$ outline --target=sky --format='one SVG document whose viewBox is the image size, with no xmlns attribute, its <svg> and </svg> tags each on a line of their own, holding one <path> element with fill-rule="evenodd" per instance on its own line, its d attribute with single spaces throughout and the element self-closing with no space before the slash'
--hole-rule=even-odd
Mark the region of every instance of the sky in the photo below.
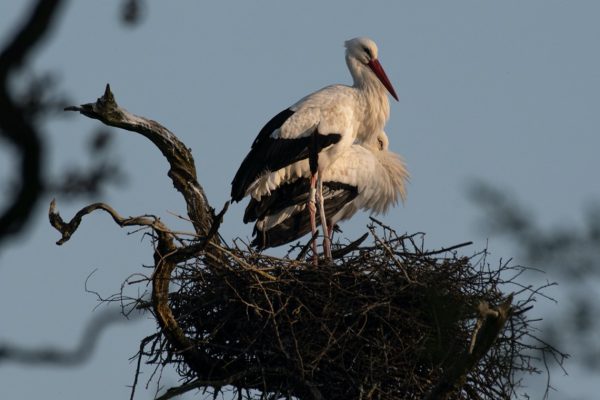
<svg viewBox="0 0 600 400">
<path fill-rule="evenodd" d="M 120 0 L 68 2 L 57 28 L 35 55 L 33 73 L 56 72 L 59 88 L 76 104 L 95 101 L 109 82 L 119 103 L 130 111 L 160 121 L 193 150 L 200 180 L 213 206 L 219 210 L 228 198 L 230 180 L 264 122 L 308 93 L 332 83 L 351 83 L 343 56 L 343 41 L 356 36 L 369 36 L 379 45 L 379 57 L 401 101 L 391 103 L 391 117 L 386 127 L 391 149 L 404 157 L 411 173 L 407 202 L 388 213 L 384 220 L 400 232 L 426 232 L 426 246 L 432 248 L 473 240 L 475 245 L 463 251 L 468 256 L 487 245 L 494 259 L 513 257 L 508 244 L 481 233 L 480 212 L 467 198 L 466 189 L 475 179 L 498 187 L 528 206 L 544 227 L 581 223 L 581 208 L 600 195 L 597 173 L 600 169 L 600 103 L 599 2 L 546 0 L 488 2 L 463 0 L 418 2 L 302 1 L 147 2 L 143 23 L 133 28 L 119 23 Z M 47 223 L 47 195 L 25 233 L 0 249 L 0 341 L 22 345 L 74 347 L 87 320 L 103 309 L 93 294 L 85 292 L 86 277 L 90 288 L 108 296 L 119 291 L 123 280 L 152 263 L 150 243 L 139 234 L 129 234 L 100 213 L 88 217 L 68 244 L 55 246 L 58 235 Z M 112 325 L 103 335 L 90 361 L 72 370 L 0 364 L 0 398 L 128 398 L 135 366 L 131 361 L 141 339 L 155 331 L 151 318 Z M 126 183 L 110 187 L 100 198 L 71 200 L 56 198 L 65 219 L 88 203 L 104 200 L 124 215 L 157 214 L 172 228 L 190 228 L 172 214 L 185 214 L 185 206 L 166 175 L 167 163 L 149 141 L 131 132 L 114 131 L 115 155 L 126 175 Z M 99 123 L 77 114 L 54 115 L 44 128 L 50 151 L 45 170 L 50 178 L 67 167 L 87 164 L 88 156 L 85 147 Z M 592 399 L 599 389 L 592 376 L 574 368 L 568 377 L 553 373 L 554 399 Z M 0 39 L 3 43 L 19 22 L 29 2 L 0 2 Z M 241 223 L 244 205 L 231 205 L 220 232 L 226 239 L 249 238 L 253 227 Z M 356 238 L 366 230 L 367 215 L 360 215 L 341 226 L 346 237 Z M 14 158 L 6 147 L 0 147 L 0 183 L 5 190 Z M 549 304 L 538 309 L 548 319 L 562 308 Z M 156 384 L 139 390 L 138 399 L 152 399 Z M 176 376 L 167 372 L 160 384 L 165 387 L 177 384 Z M 125 289 L 133 296 L 146 288 L 132 286 Z M 144 385 L 152 370 L 145 368 L 140 384 Z M 544 379 L 532 380 L 530 385 L 535 392 Z"/>
</svg>

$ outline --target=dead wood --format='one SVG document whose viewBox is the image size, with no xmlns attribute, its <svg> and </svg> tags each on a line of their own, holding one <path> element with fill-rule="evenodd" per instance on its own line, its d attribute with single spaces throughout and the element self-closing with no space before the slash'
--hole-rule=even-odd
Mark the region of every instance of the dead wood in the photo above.
<svg viewBox="0 0 600 400">
<path fill-rule="evenodd" d="M 211 207 L 204 192 L 197 179 L 195 163 L 190 150 L 169 130 L 157 122 L 149 119 L 132 114 L 118 105 L 112 93 L 107 83 L 104 94 L 94 103 L 89 103 L 78 106 L 65 107 L 65 111 L 77 111 L 90 118 L 97 119 L 107 125 L 139 133 L 151 141 L 161 152 L 169 163 L 170 167 L 168 174 L 172 181 L 174 186 L 183 196 L 187 206 L 188 215 L 193 223 L 197 233 L 201 236 L 207 236 L 213 223 L 214 211 Z"/>
<path fill-rule="evenodd" d="M 85 116 L 99 120 L 105 124 L 138 133 L 147 138 L 158 148 L 170 164 L 169 174 L 174 186 L 183 196 L 187 206 L 188 215 L 193 224 L 203 248 L 210 242 L 217 245 L 219 239 L 214 233 L 213 225 L 218 226 L 222 215 L 215 219 L 214 210 L 210 206 L 203 189 L 198 182 L 194 160 L 190 150 L 171 132 L 156 121 L 134 115 L 119 107 L 107 83 L 103 96 L 95 102 L 65 108 L 66 111 L 78 111 Z M 99 203 L 91 205 L 79 211 L 69 223 L 64 223 L 57 212 L 52 201 L 49 214 L 51 224 L 63 235 L 57 244 L 61 244 L 68 240 L 77 228 L 83 216 L 99 208 L 110 214 L 115 222 L 122 226 L 136 225 L 150 227 L 156 235 L 156 244 L 154 256 L 155 269 L 152 281 L 152 298 L 153 310 L 161 331 L 190 367 L 198 371 L 206 371 L 212 369 L 212 360 L 199 353 L 180 328 L 168 303 L 170 276 L 177 263 L 168 256 L 178 253 L 179 248 L 174 245 L 175 236 L 157 217 L 147 216 L 131 218 L 124 218 L 117 214 L 110 206 Z M 211 260 L 219 260 L 215 247 L 210 246 Z M 187 252 L 188 257 L 195 256 L 191 252 Z"/>
</svg>

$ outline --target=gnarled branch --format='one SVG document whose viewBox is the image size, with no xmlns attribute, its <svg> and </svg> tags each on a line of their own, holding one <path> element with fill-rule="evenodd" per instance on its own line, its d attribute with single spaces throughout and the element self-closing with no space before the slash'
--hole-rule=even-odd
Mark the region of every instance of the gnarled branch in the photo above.
<svg viewBox="0 0 600 400">
<path fill-rule="evenodd" d="M 194 256 L 206 249 L 208 242 L 218 245 L 219 241 L 216 231 L 228 206 L 216 217 L 202 187 L 198 182 L 194 160 L 190 150 L 169 130 L 155 121 L 132 114 L 118 105 L 108 83 L 104 93 L 96 102 L 64 108 L 68 111 L 77 111 L 86 116 L 98 120 L 107 125 L 120 128 L 138 133 L 152 141 L 171 165 L 168 174 L 174 186 L 183 196 L 187 206 L 187 212 L 199 237 L 199 243 L 185 247 L 177 247 L 174 243 L 175 236 L 158 218 L 151 216 L 124 218 L 109 206 L 101 203 L 93 204 L 80 210 L 69 223 L 64 223 L 56 211 L 54 201 L 51 205 L 49 217 L 52 224 L 63 236 L 58 244 L 64 243 L 72 235 L 79 225 L 83 216 L 98 209 L 103 210 L 110 214 L 114 221 L 121 226 L 149 226 L 156 233 L 157 241 L 154 255 L 155 269 L 152 279 L 152 303 L 155 316 L 163 333 L 171 345 L 184 359 L 187 365 L 201 376 L 211 377 L 211 371 L 220 362 L 200 353 L 180 327 L 169 304 L 169 285 L 172 273 L 178 262 Z M 210 246 L 210 261 L 215 266 L 219 261 L 218 246 Z M 227 369 L 221 365 L 222 371 Z"/>
<path fill-rule="evenodd" d="M 65 222 L 57 211 L 54 199 L 50 204 L 49 216 L 51 225 L 61 233 L 62 238 L 56 243 L 60 245 L 69 240 L 80 224 L 83 217 L 97 210 L 102 210 L 109 214 L 119 226 L 148 226 L 156 233 L 157 243 L 154 254 L 155 270 L 152 280 L 152 305 L 157 320 L 164 334 L 172 345 L 178 350 L 191 368 L 197 371 L 209 371 L 216 361 L 210 360 L 205 356 L 200 354 L 179 326 L 168 303 L 169 286 L 171 273 L 178 263 L 169 257 L 177 252 L 178 248 L 174 243 L 174 234 L 155 216 L 144 216 L 124 218 L 111 207 L 103 203 L 95 203 L 81 209 L 69 222 Z"/>
<path fill-rule="evenodd" d="M 188 215 L 193 223 L 196 231 L 201 236 L 208 236 L 213 223 L 214 211 L 209 203 L 202 186 L 198 183 L 194 160 L 190 150 L 171 132 L 156 121 L 135 115 L 122 108 L 118 105 L 110 88 L 108 83 L 104 93 L 95 103 L 89 103 L 78 106 L 65 107 L 65 111 L 77 111 L 86 116 L 100 121 L 107 125 L 120 128 L 138 133 L 152 141 L 162 153 L 170 164 L 169 176 L 172 180 L 174 186 L 183 196 L 187 206 Z"/>
<path fill-rule="evenodd" d="M 62 238 L 55 244 L 61 245 L 68 241 L 79 226 L 83 217 L 88 214 L 96 210 L 103 210 L 109 214 L 118 225 L 122 227 L 127 226 L 147 226 L 153 228 L 155 231 L 168 232 L 168 228 L 156 217 L 147 215 L 143 216 L 125 218 L 119 215 L 113 208 L 106 204 L 102 203 L 96 203 L 89 205 L 78 211 L 71 221 L 65 223 L 60 215 L 56 210 L 56 201 L 52 199 L 49 210 L 49 219 L 52 226 L 62 234 Z"/>
</svg>

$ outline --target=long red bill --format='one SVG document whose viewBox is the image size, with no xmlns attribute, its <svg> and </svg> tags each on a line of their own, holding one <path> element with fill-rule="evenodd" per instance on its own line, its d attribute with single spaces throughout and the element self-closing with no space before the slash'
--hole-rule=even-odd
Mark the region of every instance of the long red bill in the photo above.
<svg viewBox="0 0 600 400">
<path fill-rule="evenodd" d="M 369 60 L 368 65 L 392 96 L 398 101 L 399 100 L 397 95 L 383 68 L 377 59 Z"/>
</svg>

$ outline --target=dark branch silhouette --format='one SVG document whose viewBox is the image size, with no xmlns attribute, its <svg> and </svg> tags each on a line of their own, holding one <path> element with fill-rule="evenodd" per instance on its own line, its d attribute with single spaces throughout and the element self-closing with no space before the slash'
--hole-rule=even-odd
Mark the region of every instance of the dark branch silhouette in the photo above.
<svg viewBox="0 0 600 400">
<path fill-rule="evenodd" d="M 81 364 L 89 360 L 92 355 L 94 350 L 103 331 L 109 326 L 115 323 L 124 321 L 121 309 L 109 309 L 102 312 L 89 321 L 83 332 L 79 343 L 74 349 L 70 350 L 51 347 L 43 347 L 39 348 L 27 347 L 21 347 L 17 345 L 8 343 L 0 344 L 0 363 L 5 363 L 10 362 L 37 365 L 44 364 L 69 367 Z"/>
<path fill-rule="evenodd" d="M 106 181 L 113 179 L 119 172 L 115 164 L 104 159 L 84 172 L 81 168 L 71 174 L 67 171 L 54 182 L 52 178 L 43 177 L 42 170 L 45 165 L 47 149 L 44 143 L 46 136 L 42 117 L 46 118 L 60 105 L 64 103 L 64 96 L 56 96 L 55 73 L 45 72 L 38 76 L 30 72 L 31 61 L 37 49 L 50 37 L 67 2 L 60 0 L 38 0 L 31 2 L 24 17 L 15 30 L 13 36 L 3 41 L 4 48 L 0 49 L 0 138 L 3 146 L 8 146 L 16 155 L 17 162 L 11 179 L 14 189 L 0 211 L 0 248 L 9 239 L 13 239 L 24 232 L 43 194 L 49 192 L 72 195 L 89 195 L 99 192 Z M 32 348 L 4 343 L 0 345 L 0 362 L 17 362 L 27 364 L 40 364 L 70 366 L 85 362 L 93 351 L 102 329 L 117 320 L 118 312 L 107 311 L 93 318 L 87 325 L 79 346 L 71 351 L 54 348 Z M 106 150 L 105 141 L 92 151 L 99 153 Z M 130 3 L 139 5 L 140 1 L 130 1 Z M 19 86 L 13 83 L 19 79 Z"/>
<path fill-rule="evenodd" d="M 555 318 L 547 319 L 544 323 L 544 336 L 546 340 L 574 348 L 573 360 L 596 371 L 600 369 L 600 344 L 597 339 L 597 333 L 600 328 L 597 316 L 600 312 L 600 297 L 596 288 L 600 281 L 600 205 L 597 201 L 586 209 L 581 226 L 554 225 L 550 228 L 543 227 L 536 219 L 533 210 L 519 203 L 518 198 L 498 188 L 481 183 L 477 183 L 471 186 L 470 194 L 472 199 L 485 212 L 480 219 L 481 226 L 485 228 L 486 234 L 498 235 L 508 240 L 527 264 L 536 267 L 560 277 L 562 289 L 566 294 L 568 311 Z"/>
<path fill-rule="evenodd" d="M 10 75 L 20 69 L 36 47 L 46 35 L 51 28 L 57 17 L 62 4 L 61 0 L 39 0 L 33 7 L 31 15 L 17 32 L 15 36 L 0 53 L 0 135 L 9 141 L 20 155 L 18 179 L 18 189 L 11 201 L 0 214 L 0 244 L 10 235 L 15 235 L 21 231 L 34 211 L 42 191 L 41 167 L 43 160 L 43 152 L 41 148 L 39 127 L 33 125 L 24 108 L 10 95 Z"/>
</svg>

